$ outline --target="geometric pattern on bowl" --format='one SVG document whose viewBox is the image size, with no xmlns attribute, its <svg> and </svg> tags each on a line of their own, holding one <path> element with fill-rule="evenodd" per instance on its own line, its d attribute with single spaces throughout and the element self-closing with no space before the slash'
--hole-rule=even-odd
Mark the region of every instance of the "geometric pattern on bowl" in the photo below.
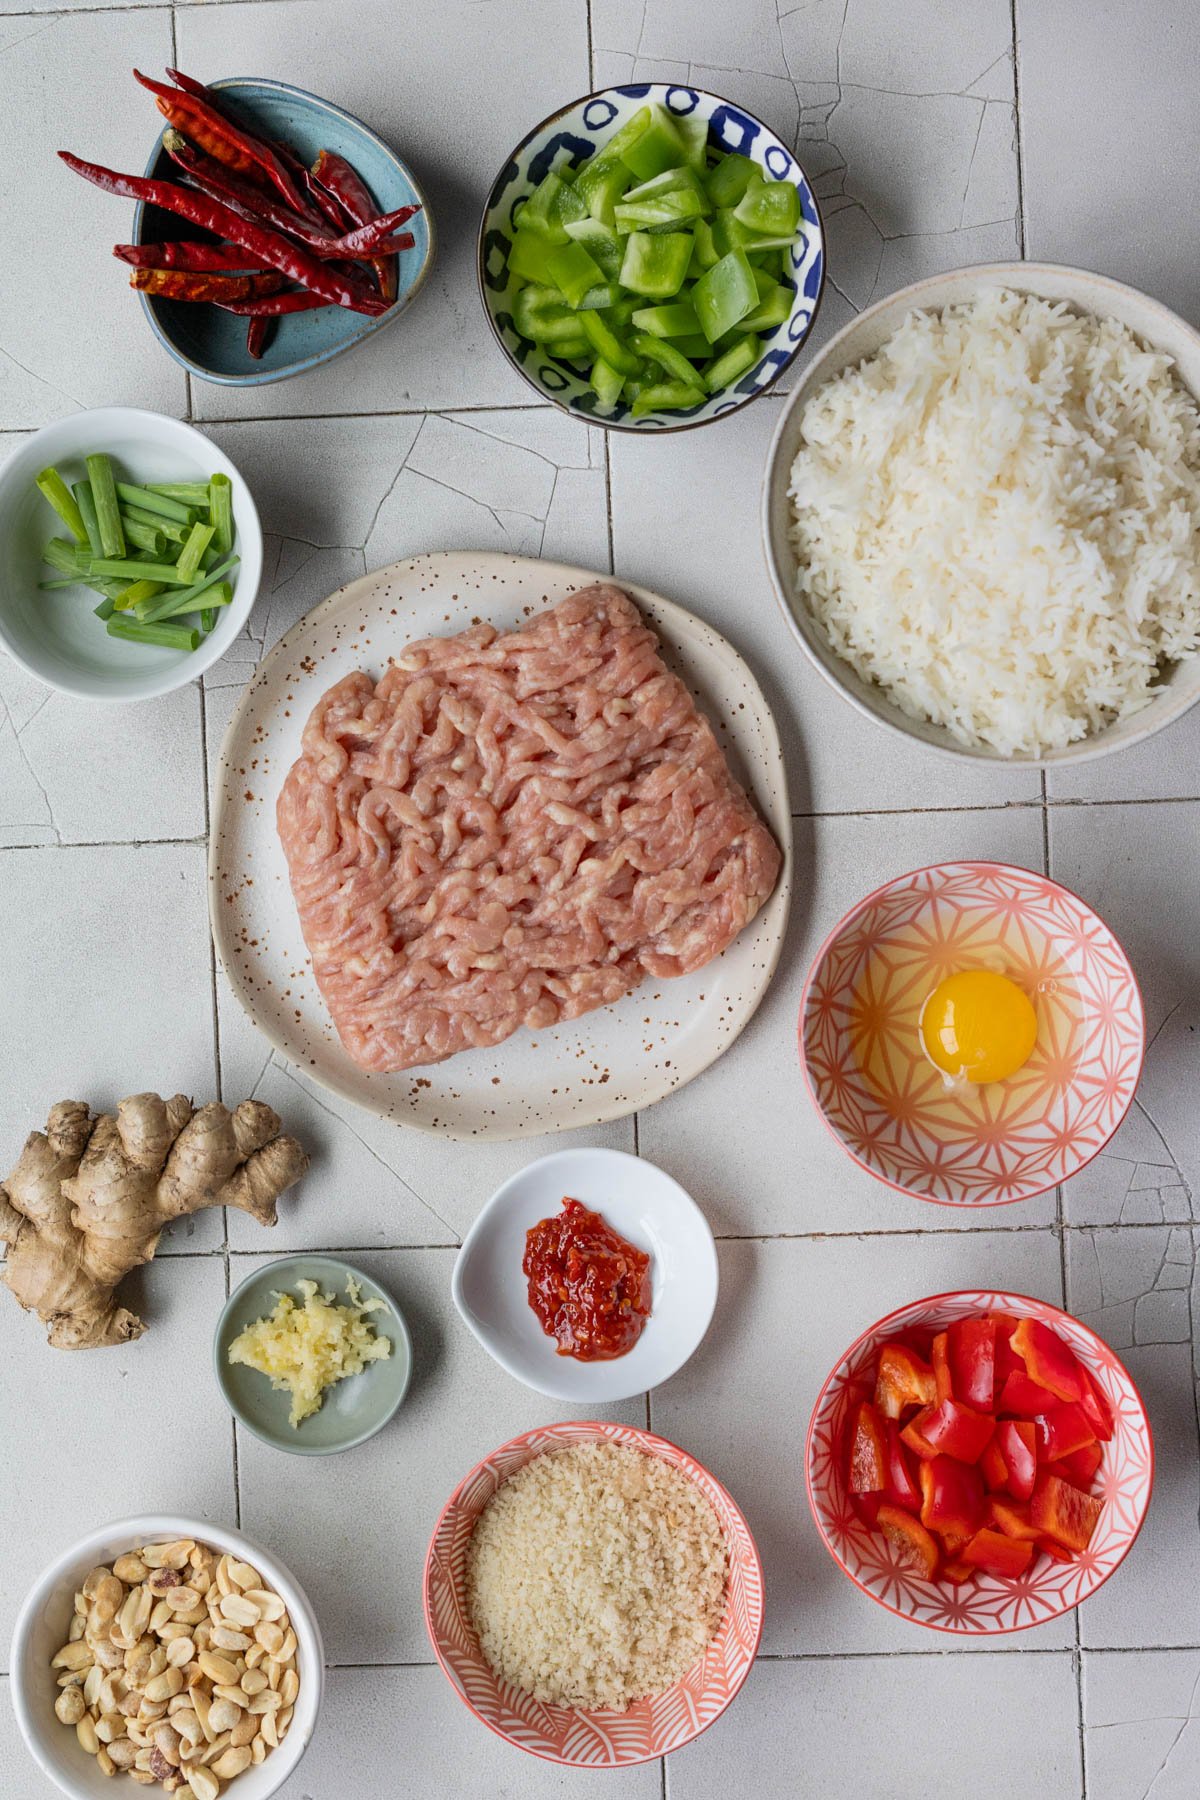
<svg viewBox="0 0 1200 1800">
<path fill-rule="evenodd" d="M 572 1422 L 537 1428 L 510 1440 L 477 1465 L 454 1490 L 434 1528 L 424 1570 L 424 1610 L 428 1633 L 438 1660 L 466 1705 L 485 1725 L 515 1746 L 545 1759 L 582 1768 L 626 1767 L 656 1759 L 692 1741 L 719 1717 L 744 1683 L 757 1651 L 763 1624 L 763 1582 L 760 1560 L 746 1521 L 725 1488 L 685 1451 L 650 1432 L 609 1422 Z M 466 1610 L 464 1580 L 466 1555 L 477 1518 L 502 1482 L 539 1454 L 575 1444 L 601 1440 L 629 1446 L 667 1462 L 693 1480 L 711 1504 L 723 1531 L 729 1564 L 726 1606 L 720 1628 L 702 1656 L 675 1685 L 656 1697 L 636 1701 L 625 1711 L 573 1708 L 542 1703 L 497 1676 L 482 1655 Z"/>
<path fill-rule="evenodd" d="M 1084 1601 L 1113 1574 L 1134 1543 L 1146 1513 L 1153 1485 L 1154 1455 L 1150 1425 L 1140 1394 L 1116 1354 L 1089 1328 L 1052 1305 L 1029 1297 L 985 1290 L 967 1290 L 925 1298 L 898 1309 L 862 1334 L 834 1367 L 819 1393 L 809 1424 L 805 1461 L 809 1504 L 825 1545 L 841 1568 L 864 1593 L 895 1614 L 932 1629 L 968 1636 L 1012 1632 L 1047 1622 Z M 961 1585 L 921 1579 L 899 1568 L 888 1540 L 868 1526 L 850 1506 L 846 1483 L 845 1441 L 853 1408 L 874 1386 L 873 1365 L 882 1342 L 915 1325 L 940 1330 L 955 1321 L 988 1311 L 1041 1320 L 1060 1334 L 1106 1395 L 1114 1414 L 1114 1438 L 1106 1444 L 1092 1490 L 1105 1504 L 1089 1547 L 1066 1564 L 1038 1554 L 1025 1573 L 1010 1579 L 983 1574 Z"/>
<path fill-rule="evenodd" d="M 807 1083 L 822 1118 L 854 1159 L 886 1184 L 919 1198 L 948 1204 L 985 1205 L 1027 1199 L 1071 1177 L 1104 1147 L 1132 1103 L 1143 1058 L 1144 1022 L 1140 992 L 1127 958 L 1108 927 L 1079 898 L 1039 873 L 987 861 L 942 864 L 900 876 L 863 900 L 836 926 L 815 957 L 800 1003 L 800 1050 Z M 965 967 L 987 967 L 1011 976 L 1033 999 L 1038 1019 L 1038 1039 L 1028 1063 L 1007 1081 L 983 1085 L 949 1084 L 923 1053 L 918 1027 L 921 1005 L 939 982 Z"/>
<path fill-rule="evenodd" d="M 700 425 L 738 409 L 771 385 L 793 360 L 810 331 L 821 297 L 825 274 L 824 237 L 818 202 L 809 180 L 785 143 L 765 123 L 719 96 L 679 84 L 641 83 L 609 87 L 568 104 L 540 123 L 517 146 L 491 187 L 480 228 L 476 261 L 480 293 L 496 338 L 514 366 L 548 399 L 595 424 L 619 430 L 670 431 Z M 577 169 L 641 109 L 652 102 L 679 116 L 707 119 L 709 146 L 748 157 L 771 179 L 791 181 L 799 195 L 803 232 L 786 253 L 793 296 L 789 316 L 781 325 L 759 332 L 763 352 L 755 366 L 733 383 L 690 408 L 635 416 L 624 400 L 603 411 L 591 387 L 588 368 L 564 362 L 518 333 L 512 316 L 516 286 L 508 265 L 519 209 L 548 172 Z"/>
</svg>

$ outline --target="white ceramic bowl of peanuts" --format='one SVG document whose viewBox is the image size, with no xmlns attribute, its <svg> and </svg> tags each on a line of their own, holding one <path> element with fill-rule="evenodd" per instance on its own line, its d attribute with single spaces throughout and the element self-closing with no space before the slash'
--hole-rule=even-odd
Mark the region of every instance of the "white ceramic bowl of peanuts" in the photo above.
<svg viewBox="0 0 1200 1800">
<path fill-rule="evenodd" d="M 102 1527 L 72 1546 L 44 1571 L 22 1605 L 13 1637 L 10 1675 L 14 1708 L 26 1744 L 44 1772 L 71 1800 L 116 1800 L 120 1792 L 175 1793 L 183 1800 L 265 1800 L 282 1786 L 299 1762 L 315 1728 L 323 1687 L 324 1652 L 317 1618 L 295 1579 L 280 1561 L 241 1533 L 204 1521 L 169 1515 L 143 1515 Z"/>
</svg>

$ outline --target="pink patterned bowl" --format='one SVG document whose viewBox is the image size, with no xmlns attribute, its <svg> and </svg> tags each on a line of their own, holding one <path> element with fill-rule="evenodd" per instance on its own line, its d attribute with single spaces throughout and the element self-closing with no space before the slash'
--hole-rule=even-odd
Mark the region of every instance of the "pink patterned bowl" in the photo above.
<svg viewBox="0 0 1200 1800">
<path fill-rule="evenodd" d="M 1144 1019 L 1140 991 L 1127 958 L 1109 928 L 1080 899 L 1050 879 L 1022 868 L 990 862 L 945 863 L 898 876 L 860 902 L 832 931 L 816 955 L 802 994 L 799 1030 L 801 1061 L 812 1098 L 829 1129 L 859 1165 L 894 1189 L 937 1203 L 978 1206 L 1028 1199 L 1069 1178 L 1097 1156 L 1132 1103 L 1144 1056 Z M 1029 1061 L 1009 1081 L 951 1088 L 923 1053 L 917 1025 L 925 999 L 943 979 L 969 966 L 1005 972 L 1031 996 L 1038 1016 L 1038 1040 Z"/>
<path fill-rule="evenodd" d="M 424 1609 L 427 1628 L 437 1659 L 466 1705 L 485 1725 L 515 1746 L 553 1762 L 588 1768 L 619 1768 L 653 1760 L 692 1741 L 719 1717 L 743 1685 L 758 1649 L 763 1623 L 763 1580 L 759 1556 L 746 1521 L 727 1491 L 695 1460 L 672 1443 L 647 1431 L 607 1422 L 573 1422 L 539 1428 L 509 1440 L 476 1466 L 454 1490 L 435 1526 L 424 1570 Z M 465 1609 L 464 1562 L 476 1519 L 504 1479 L 540 1454 L 581 1442 L 601 1440 L 632 1447 L 662 1459 L 692 1479 L 711 1504 L 723 1529 L 729 1562 L 728 1598 L 721 1626 L 702 1658 L 670 1689 L 655 1698 L 635 1702 L 627 1711 L 589 1710 L 542 1704 L 497 1677 L 482 1655 Z"/>
<path fill-rule="evenodd" d="M 1027 1296 L 986 1290 L 965 1290 L 919 1299 L 886 1316 L 857 1338 L 827 1377 L 813 1409 L 806 1441 L 806 1478 L 809 1503 L 819 1531 L 833 1559 L 864 1593 L 894 1614 L 931 1628 L 961 1635 L 1002 1634 L 1045 1623 L 1084 1601 L 1113 1574 L 1135 1542 L 1150 1501 L 1154 1470 L 1154 1450 L 1149 1420 L 1139 1392 L 1116 1354 L 1089 1328 L 1051 1304 Z M 963 1585 L 924 1580 L 899 1569 L 887 1540 L 867 1525 L 851 1507 L 846 1482 L 846 1442 L 852 1410 L 874 1385 L 875 1356 L 883 1342 L 912 1327 L 941 1330 L 954 1321 L 987 1311 L 1037 1319 L 1058 1332 L 1106 1395 L 1114 1415 L 1114 1436 L 1105 1446 L 1092 1491 L 1105 1503 L 1090 1546 L 1069 1564 L 1037 1556 L 1026 1573 L 1013 1579 L 981 1574 Z"/>
</svg>

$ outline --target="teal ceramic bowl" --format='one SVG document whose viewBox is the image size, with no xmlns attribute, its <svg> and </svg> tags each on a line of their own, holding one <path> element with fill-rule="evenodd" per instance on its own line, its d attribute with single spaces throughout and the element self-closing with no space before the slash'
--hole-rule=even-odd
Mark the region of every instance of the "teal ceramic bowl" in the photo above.
<svg viewBox="0 0 1200 1800">
<path fill-rule="evenodd" d="M 261 137 L 287 142 L 310 167 L 322 147 L 340 153 L 356 167 L 382 212 L 417 203 L 422 208 L 405 228 L 413 234 L 415 246 L 399 255 L 397 302 L 374 319 L 337 306 L 277 318 L 261 359 L 250 358 L 246 349 L 246 319 L 205 304 L 179 302 L 139 295 L 150 326 L 170 356 L 200 379 L 225 386 L 252 387 L 287 379 L 330 361 L 397 319 L 411 303 L 429 273 L 435 255 L 435 232 L 426 197 L 406 164 L 360 120 L 326 100 L 281 82 L 254 78 L 231 78 L 208 84 L 228 102 L 230 113 Z M 176 215 L 139 203 L 134 216 L 133 242 L 146 244 L 207 235 Z M 180 173 L 157 141 L 149 158 L 146 175 L 175 181 Z"/>
<path fill-rule="evenodd" d="M 324 1254 L 301 1253 L 276 1260 L 247 1277 L 231 1295 L 221 1313 L 214 1339 L 214 1367 L 221 1392 L 238 1421 L 257 1437 L 279 1450 L 301 1455 L 327 1455 L 355 1447 L 384 1428 L 401 1404 L 409 1386 L 413 1360 L 411 1339 L 403 1316 L 391 1295 L 362 1270 L 340 1258 Z M 295 1428 L 289 1424 L 290 1394 L 272 1387 L 269 1378 L 248 1366 L 229 1363 L 228 1348 L 244 1328 L 273 1311 L 278 1293 L 288 1291 L 298 1298 L 297 1283 L 303 1279 L 315 1281 L 323 1291 L 345 1301 L 347 1276 L 353 1277 L 363 1299 L 382 1299 L 387 1309 L 370 1314 L 375 1332 L 393 1342 L 392 1355 L 368 1365 L 361 1374 L 338 1382 L 327 1389 L 320 1409 Z"/>
</svg>

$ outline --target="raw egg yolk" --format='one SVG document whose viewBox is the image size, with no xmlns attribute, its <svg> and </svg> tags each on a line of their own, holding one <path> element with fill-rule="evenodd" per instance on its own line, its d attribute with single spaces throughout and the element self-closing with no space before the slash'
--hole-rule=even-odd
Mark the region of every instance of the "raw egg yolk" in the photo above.
<svg viewBox="0 0 1200 1800">
<path fill-rule="evenodd" d="M 919 1029 L 926 1054 L 935 1067 L 948 1076 L 979 1084 L 1005 1080 L 1015 1074 L 1027 1061 L 1038 1037 L 1035 1008 L 1023 990 L 1007 976 L 984 968 L 964 970 L 947 978 L 928 996 L 920 1016 Z"/>
</svg>

